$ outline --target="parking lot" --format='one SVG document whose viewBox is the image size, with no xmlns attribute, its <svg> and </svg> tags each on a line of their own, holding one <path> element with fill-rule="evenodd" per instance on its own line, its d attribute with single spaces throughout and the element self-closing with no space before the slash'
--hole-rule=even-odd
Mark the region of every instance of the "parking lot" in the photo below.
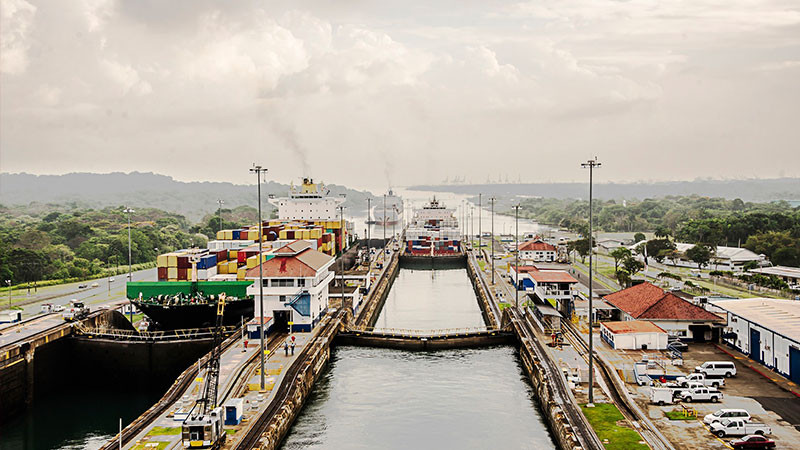
<svg viewBox="0 0 800 450">
<path fill-rule="evenodd" d="M 684 361 L 683 372 L 690 373 L 698 366 L 707 361 L 734 361 L 737 368 L 737 376 L 726 380 L 725 386 L 720 389 L 725 397 L 718 403 L 703 403 L 695 402 L 683 405 L 696 409 L 698 420 L 671 420 L 665 416 L 665 412 L 682 410 L 681 404 L 659 406 L 650 404 L 649 397 L 650 391 L 648 387 L 629 384 L 631 391 L 637 393 L 636 400 L 643 407 L 661 430 L 679 448 L 696 449 L 728 447 L 727 443 L 734 438 L 730 437 L 720 439 L 710 433 L 702 423 L 703 417 L 720 409 L 746 409 L 753 417 L 753 422 L 764 423 L 772 428 L 772 434 L 767 436 L 776 442 L 778 448 L 794 449 L 800 447 L 800 398 L 788 392 L 744 364 L 748 360 L 742 355 L 734 358 L 717 348 L 712 344 L 690 344 L 689 351 L 684 353 Z"/>
</svg>

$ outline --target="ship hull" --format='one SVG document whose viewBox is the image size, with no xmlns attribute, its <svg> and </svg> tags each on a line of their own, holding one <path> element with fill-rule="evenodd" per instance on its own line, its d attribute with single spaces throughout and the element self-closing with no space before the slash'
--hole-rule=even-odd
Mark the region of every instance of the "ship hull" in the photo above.
<svg viewBox="0 0 800 450">
<path fill-rule="evenodd" d="M 131 302 L 152 321 L 157 329 L 166 330 L 210 327 L 216 324 L 217 304 L 198 304 L 165 306 L 164 305 L 144 303 L 137 300 Z M 223 318 L 223 325 L 230 326 L 241 324 L 242 318 L 246 321 L 253 317 L 254 311 L 254 299 L 244 299 L 226 303 Z"/>
</svg>

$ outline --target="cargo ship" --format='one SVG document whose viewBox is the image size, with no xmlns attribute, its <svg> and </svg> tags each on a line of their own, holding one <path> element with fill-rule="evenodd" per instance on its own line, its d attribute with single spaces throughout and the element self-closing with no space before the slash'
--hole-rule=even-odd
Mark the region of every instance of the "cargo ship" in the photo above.
<svg viewBox="0 0 800 450">
<path fill-rule="evenodd" d="M 146 315 L 152 323 L 151 329 L 167 330 L 210 327 L 214 325 L 217 311 L 217 305 L 220 295 L 224 293 L 226 297 L 223 320 L 224 326 L 236 325 L 253 317 L 254 309 L 254 298 L 246 294 L 246 289 L 253 281 L 229 281 L 215 282 L 128 282 L 127 293 L 132 304 Z"/>
<path fill-rule="evenodd" d="M 415 210 L 414 217 L 405 232 L 406 242 L 405 254 L 413 256 L 452 256 L 462 254 L 461 247 L 459 225 L 453 209 L 449 209 L 441 202 L 434 197 L 431 201 L 426 204 L 423 208 Z"/>
<path fill-rule="evenodd" d="M 389 189 L 388 193 L 382 198 L 377 199 L 377 204 L 372 208 L 370 217 L 366 223 L 387 226 L 401 224 L 404 210 L 403 207 L 403 199 L 396 195 Z"/>
</svg>

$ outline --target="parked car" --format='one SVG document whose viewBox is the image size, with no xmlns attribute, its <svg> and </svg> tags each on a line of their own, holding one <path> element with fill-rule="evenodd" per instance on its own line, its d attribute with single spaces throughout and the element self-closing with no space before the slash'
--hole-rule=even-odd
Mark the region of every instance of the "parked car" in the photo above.
<svg viewBox="0 0 800 450">
<path fill-rule="evenodd" d="M 707 376 L 721 376 L 728 377 L 735 376 L 737 372 L 733 362 L 719 361 L 712 361 L 710 362 L 705 362 L 700 366 L 695 367 L 695 372 L 702 373 Z"/>
<path fill-rule="evenodd" d="M 735 440 L 731 440 L 730 445 L 735 449 L 746 449 L 775 448 L 776 445 L 774 441 L 763 436 L 757 435 L 749 435 Z"/>
<path fill-rule="evenodd" d="M 50 303 L 45 303 L 41 304 L 41 313 L 46 314 L 51 313 L 53 310 L 53 305 Z"/>
<path fill-rule="evenodd" d="M 709 414 L 704 417 L 703 422 L 708 425 L 717 422 L 727 419 L 742 419 L 746 421 L 751 421 L 751 416 L 747 411 L 743 409 L 721 409 L 713 413 Z"/>
<path fill-rule="evenodd" d="M 80 289 L 82 289 L 87 288 L 87 284 L 81 284 L 77 287 Z"/>
<path fill-rule="evenodd" d="M 61 312 L 65 310 L 65 306 L 63 305 L 54 305 L 53 308 L 53 312 Z"/>
<path fill-rule="evenodd" d="M 112 276 L 110 279 L 109 277 L 109 282 L 114 282 L 115 280 L 114 276 L 113 278 Z"/>
<path fill-rule="evenodd" d="M 759 435 L 771 434 L 771 428 L 764 424 L 748 422 L 742 419 L 726 419 L 722 421 L 713 423 L 709 426 L 710 431 L 719 437 L 732 436 L 741 436 L 754 434 Z"/>
<path fill-rule="evenodd" d="M 709 377 L 702 373 L 697 372 L 688 375 L 676 378 L 676 382 L 682 386 L 687 387 L 689 382 L 696 382 L 701 384 L 705 386 L 710 386 L 716 388 L 723 386 L 725 382 L 724 378 L 719 378 Z"/>
<path fill-rule="evenodd" d="M 668 348 L 675 348 L 675 349 L 683 352 L 684 351 L 688 351 L 689 348 L 687 344 L 680 340 L 679 338 L 670 336 L 668 339 Z"/>
<path fill-rule="evenodd" d="M 99 287 L 99 284 L 96 282 L 95 282 L 91 284 L 91 287 Z"/>
<path fill-rule="evenodd" d="M 723 394 L 719 391 L 715 389 L 703 387 L 704 388 L 698 388 L 682 391 L 680 396 L 682 400 L 687 402 L 700 401 L 704 401 L 719 402 L 723 398 Z M 748 432 L 743 434 L 749 434 Z"/>
</svg>

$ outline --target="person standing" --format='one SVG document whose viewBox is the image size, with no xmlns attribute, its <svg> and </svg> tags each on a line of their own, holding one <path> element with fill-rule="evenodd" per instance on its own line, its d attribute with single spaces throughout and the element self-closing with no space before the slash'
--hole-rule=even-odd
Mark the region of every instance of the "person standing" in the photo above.
<svg viewBox="0 0 800 450">
<path fill-rule="evenodd" d="M 295 345 L 294 338 L 291 343 L 291 355 L 294 355 Z"/>
<path fill-rule="evenodd" d="M 289 346 L 288 341 L 285 341 L 284 344 L 285 355 L 288 356 L 289 354 Z"/>
</svg>

